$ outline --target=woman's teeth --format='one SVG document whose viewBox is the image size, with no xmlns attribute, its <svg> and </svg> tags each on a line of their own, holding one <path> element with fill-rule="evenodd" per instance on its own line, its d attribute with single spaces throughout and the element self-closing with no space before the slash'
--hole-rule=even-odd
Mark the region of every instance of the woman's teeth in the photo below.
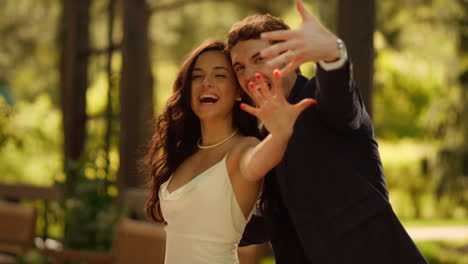
<svg viewBox="0 0 468 264">
<path fill-rule="evenodd" d="M 220 99 L 216 96 L 211 94 L 204 94 L 199 97 L 199 101 L 202 103 L 206 103 L 211 104 L 215 103 Z"/>
</svg>

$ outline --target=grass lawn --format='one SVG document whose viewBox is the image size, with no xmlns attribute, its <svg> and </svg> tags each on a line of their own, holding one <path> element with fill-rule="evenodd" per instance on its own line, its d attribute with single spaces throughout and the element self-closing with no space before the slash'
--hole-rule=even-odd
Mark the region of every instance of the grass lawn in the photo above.
<svg viewBox="0 0 468 264">
<path fill-rule="evenodd" d="M 468 264 L 468 240 L 463 241 L 422 241 L 416 243 L 418 247 L 422 253 L 429 263 L 434 264 Z"/>
<path fill-rule="evenodd" d="M 274 257 L 269 256 L 269 257 L 264 258 L 260 263 L 261 264 L 275 264 L 275 262 Z"/>
</svg>

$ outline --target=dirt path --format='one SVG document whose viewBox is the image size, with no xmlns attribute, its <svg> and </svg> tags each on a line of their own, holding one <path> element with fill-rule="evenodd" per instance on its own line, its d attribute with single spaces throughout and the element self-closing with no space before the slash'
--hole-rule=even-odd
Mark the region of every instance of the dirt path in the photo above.
<svg viewBox="0 0 468 264">
<path fill-rule="evenodd" d="M 468 240 L 468 226 L 443 226 L 439 227 L 411 227 L 406 229 L 409 234 L 415 241 L 434 240 Z"/>
</svg>

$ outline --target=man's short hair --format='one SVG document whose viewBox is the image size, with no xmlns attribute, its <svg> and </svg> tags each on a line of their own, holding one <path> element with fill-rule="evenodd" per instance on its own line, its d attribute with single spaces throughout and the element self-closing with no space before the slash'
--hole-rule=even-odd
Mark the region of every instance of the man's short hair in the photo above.
<svg viewBox="0 0 468 264">
<path fill-rule="evenodd" d="M 265 32 L 290 29 L 289 26 L 284 23 L 284 21 L 279 18 L 273 16 L 269 14 L 258 14 L 256 15 L 251 15 L 236 23 L 232 26 L 226 37 L 225 43 L 226 45 L 226 51 L 230 52 L 233 47 L 240 41 L 260 38 L 261 33 Z M 273 41 L 272 43 L 279 42 L 277 41 Z"/>
</svg>

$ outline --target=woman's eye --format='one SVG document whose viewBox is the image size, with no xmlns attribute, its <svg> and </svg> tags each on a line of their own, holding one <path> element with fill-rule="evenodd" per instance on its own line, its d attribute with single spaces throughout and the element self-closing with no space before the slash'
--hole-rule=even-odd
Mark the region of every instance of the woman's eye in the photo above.
<svg viewBox="0 0 468 264">
<path fill-rule="evenodd" d="M 223 74 L 216 74 L 215 77 L 225 78 L 227 77 Z"/>
<path fill-rule="evenodd" d="M 262 57 L 258 57 L 255 59 L 255 63 L 259 63 L 263 62 L 264 58 Z"/>
<path fill-rule="evenodd" d="M 194 75 L 193 77 L 192 75 L 192 80 L 198 79 L 204 76 L 200 75 Z"/>
</svg>

